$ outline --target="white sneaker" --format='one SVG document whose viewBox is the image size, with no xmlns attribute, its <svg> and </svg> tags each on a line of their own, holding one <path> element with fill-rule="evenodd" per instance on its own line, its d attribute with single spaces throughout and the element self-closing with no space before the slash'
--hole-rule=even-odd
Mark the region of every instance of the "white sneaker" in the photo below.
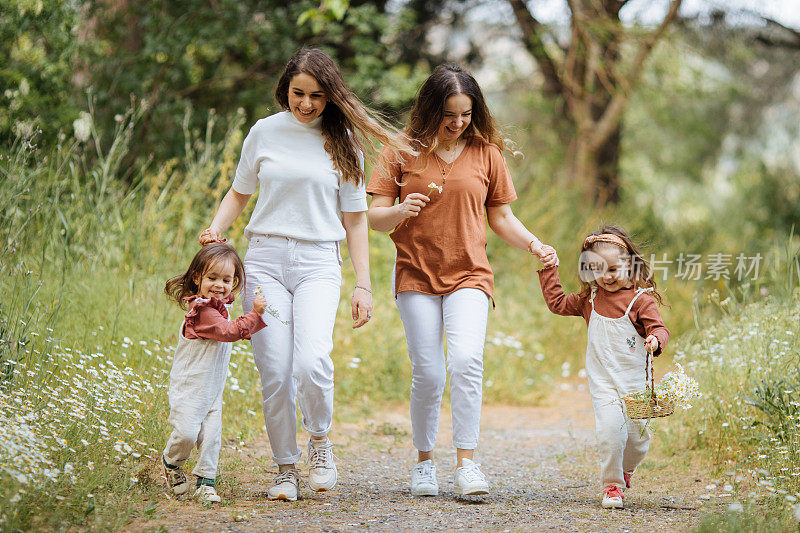
<svg viewBox="0 0 800 533">
<path fill-rule="evenodd" d="M 489 485 L 480 469 L 480 465 L 468 459 L 463 459 L 461 467 L 456 468 L 454 475 L 454 490 L 457 495 L 465 496 L 489 494 Z"/>
<path fill-rule="evenodd" d="M 189 484 L 184 471 L 181 467 L 168 467 L 166 461 L 162 455 L 162 465 L 165 478 L 168 489 L 175 495 L 178 496 L 185 494 L 189 489 Z"/>
<path fill-rule="evenodd" d="M 193 497 L 203 502 L 217 503 L 221 501 L 220 496 L 216 493 L 215 487 L 208 485 L 200 485 L 196 490 Z"/>
<path fill-rule="evenodd" d="M 438 482 L 436 476 L 436 467 L 432 460 L 429 459 L 418 463 L 412 468 L 410 485 L 412 496 L 437 496 L 439 489 Z"/>
<path fill-rule="evenodd" d="M 613 508 L 620 509 L 624 509 L 623 495 L 621 490 L 615 485 L 607 487 L 603 490 L 603 496 L 601 504 L 603 508 L 609 509 Z"/>
<path fill-rule="evenodd" d="M 322 492 L 330 490 L 335 486 L 338 476 L 338 472 L 334 460 L 334 456 L 332 451 L 333 443 L 327 438 L 323 440 L 309 439 L 308 448 L 308 458 L 307 463 L 309 467 L 309 487 L 316 492 Z"/>
<path fill-rule="evenodd" d="M 278 473 L 268 491 L 268 498 L 271 500 L 279 500 L 296 501 L 298 496 L 299 478 L 296 470 L 290 470 Z"/>
</svg>

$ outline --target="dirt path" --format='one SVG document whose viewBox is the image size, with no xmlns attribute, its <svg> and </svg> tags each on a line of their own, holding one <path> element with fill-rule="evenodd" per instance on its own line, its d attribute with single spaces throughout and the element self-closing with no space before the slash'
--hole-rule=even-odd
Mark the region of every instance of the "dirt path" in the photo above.
<svg viewBox="0 0 800 533">
<path fill-rule="evenodd" d="M 340 475 L 338 487 L 330 493 L 314 494 L 301 485 L 302 499 L 294 503 L 267 501 L 265 488 L 271 478 L 268 441 L 258 441 L 237 450 L 233 445 L 224 446 L 221 463 L 227 467 L 229 482 L 221 484 L 220 493 L 226 502 L 222 506 L 206 507 L 192 501 L 161 500 L 149 519 L 137 521 L 125 530 L 214 531 L 250 532 L 261 531 L 519 531 L 684 531 L 696 524 L 703 510 L 699 498 L 709 479 L 694 474 L 685 457 L 665 457 L 658 452 L 658 442 L 654 439 L 653 451 L 634 478 L 633 489 L 626 492 L 626 509 L 618 512 L 600 509 L 591 405 L 587 393 L 574 391 L 562 394 L 554 405 L 543 407 L 484 406 L 480 449 L 476 456 L 493 487 L 491 494 L 480 503 L 456 500 L 452 491 L 452 470 L 455 459 L 450 447 L 450 418 L 443 412 L 437 459 L 440 496 L 428 498 L 412 498 L 407 483 L 414 453 L 410 443 L 410 422 L 404 407 L 374 414 L 370 423 L 339 423 L 331 436 L 335 443 Z"/>
</svg>

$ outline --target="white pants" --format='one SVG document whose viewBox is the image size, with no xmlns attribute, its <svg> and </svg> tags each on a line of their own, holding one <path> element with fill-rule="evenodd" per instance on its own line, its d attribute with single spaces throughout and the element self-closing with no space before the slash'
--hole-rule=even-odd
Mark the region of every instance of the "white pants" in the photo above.
<svg viewBox="0 0 800 533">
<path fill-rule="evenodd" d="M 332 426 L 334 366 L 330 356 L 333 346 L 332 334 L 339 300 L 342 277 L 338 243 L 301 241 L 279 236 L 255 236 L 251 239 L 245 259 L 246 282 L 243 301 L 245 313 L 252 309 L 255 289 L 260 286 L 268 305 L 278 314 L 278 319 L 265 312 L 264 317 L 267 326 L 252 336 L 255 362 L 260 374 L 264 417 L 274 461 L 278 464 L 292 464 L 299 460 L 301 452 L 296 443 L 296 398 L 303 417 L 303 426 L 313 436 L 325 436 Z"/>
<path fill-rule="evenodd" d="M 625 485 L 622 473 L 633 473 L 638 466 L 644 459 L 649 449 L 650 437 L 643 420 L 626 419 L 619 397 L 607 396 L 602 398 L 593 398 L 596 431 L 601 467 L 601 483 L 604 488 L 614 485 L 624 490 Z"/>
<path fill-rule="evenodd" d="M 443 297 L 405 290 L 397 295 L 396 302 L 404 326 L 412 369 L 412 381 L 410 407 L 414 448 L 424 452 L 433 450 L 437 439 L 442 398 L 447 373 L 450 378 L 454 447 L 461 449 L 475 449 L 478 442 L 482 396 L 483 354 L 488 316 L 489 298 L 482 290 L 465 287 Z M 444 335 L 447 340 L 447 360 L 444 351 Z"/>
</svg>

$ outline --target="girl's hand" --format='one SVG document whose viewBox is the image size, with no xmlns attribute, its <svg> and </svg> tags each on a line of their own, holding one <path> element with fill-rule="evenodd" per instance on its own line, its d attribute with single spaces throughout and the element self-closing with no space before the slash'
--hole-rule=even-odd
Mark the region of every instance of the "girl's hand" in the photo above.
<svg viewBox="0 0 800 533">
<path fill-rule="evenodd" d="M 420 193 L 409 193 L 403 201 L 397 205 L 404 218 L 413 217 L 418 216 L 422 208 L 425 207 L 430 200 L 430 198 Z"/>
<path fill-rule="evenodd" d="M 362 287 L 358 286 L 354 288 L 351 303 L 351 307 L 352 317 L 354 321 L 353 328 L 359 328 L 368 322 L 372 316 L 373 306 L 372 292 Z"/>
<path fill-rule="evenodd" d="M 211 228 L 208 228 L 202 231 L 198 239 L 200 245 L 203 246 L 210 244 L 214 242 L 226 242 L 226 239 L 220 237 L 220 236 L 216 231 Z"/>
<path fill-rule="evenodd" d="M 654 353 L 658 350 L 659 346 L 659 342 L 656 336 L 651 334 L 645 340 L 645 345 L 646 349 L 652 353 Z"/>
<path fill-rule="evenodd" d="M 555 249 L 551 246 L 539 243 L 541 244 L 536 248 L 532 249 L 532 251 L 540 260 L 544 268 L 546 268 L 559 265 L 559 260 Z"/>
<path fill-rule="evenodd" d="M 254 300 L 253 304 L 253 308 L 259 315 L 263 315 L 265 311 L 267 303 L 263 295 L 258 295 Z"/>
</svg>

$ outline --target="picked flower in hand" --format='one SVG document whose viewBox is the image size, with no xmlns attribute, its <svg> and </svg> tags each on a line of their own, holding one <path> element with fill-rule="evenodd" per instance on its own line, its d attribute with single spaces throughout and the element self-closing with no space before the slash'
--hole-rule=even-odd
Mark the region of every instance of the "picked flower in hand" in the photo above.
<svg viewBox="0 0 800 533">
<path fill-rule="evenodd" d="M 433 189 L 437 191 L 441 194 L 443 190 L 443 186 L 436 185 L 434 182 L 431 182 L 428 186 L 429 190 L 430 188 L 432 193 Z"/>
</svg>

